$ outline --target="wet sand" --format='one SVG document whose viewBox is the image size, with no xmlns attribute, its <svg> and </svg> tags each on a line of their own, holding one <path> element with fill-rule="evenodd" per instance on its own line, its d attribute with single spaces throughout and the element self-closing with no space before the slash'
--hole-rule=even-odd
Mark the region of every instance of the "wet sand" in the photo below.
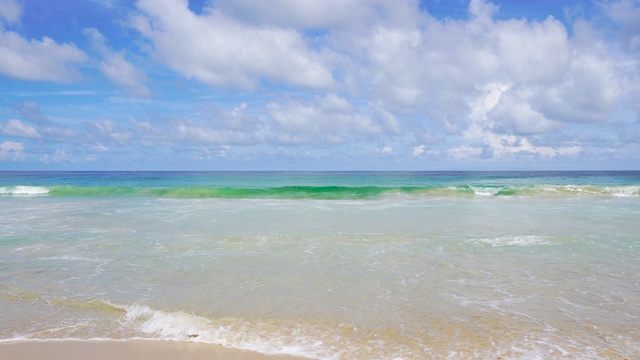
<svg viewBox="0 0 640 360">
<path fill-rule="evenodd" d="M 227 348 L 218 345 L 167 341 L 141 341 L 48 341 L 44 342 L 30 341 L 0 344 L 0 359 L 7 360 L 30 360 L 34 359 L 49 360 L 111 360 L 120 359 L 143 360 L 220 360 L 224 359 L 233 360 L 307 360 L 306 358 L 286 355 L 267 355 L 254 352 Z"/>
</svg>

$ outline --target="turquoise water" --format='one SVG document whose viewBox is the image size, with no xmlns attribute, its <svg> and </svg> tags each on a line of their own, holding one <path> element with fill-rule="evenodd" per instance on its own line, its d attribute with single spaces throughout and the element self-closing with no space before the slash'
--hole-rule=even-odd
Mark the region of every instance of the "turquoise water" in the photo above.
<svg viewBox="0 0 640 360">
<path fill-rule="evenodd" d="M 355 199 L 378 198 L 384 195 L 397 194 L 433 196 L 463 196 L 468 195 L 526 196 L 585 195 L 640 196 L 640 174 L 636 172 L 413 172 L 404 173 L 336 172 L 303 173 L 287 172 L 231 172 L 227 173 L 195 172 L 77 172 L 39 173 L 5 173 L 0 180 L 0 195 L 39 195 L 62 196 L 141 196 L 191 198 L 267 198 L 290 199 Z"/>
<path fill-rule="evenodd" d="M 640 347 L 640 172 L 430 173 L 0 173 L 0 324 L 0 341 L 71 339 L 161 339 L 207 342 L 268 353 L 288 353 L 320 359 L 480 359 L 501 357 L 508 359 L 593 359 L 638 358 Z"/>
</svg>

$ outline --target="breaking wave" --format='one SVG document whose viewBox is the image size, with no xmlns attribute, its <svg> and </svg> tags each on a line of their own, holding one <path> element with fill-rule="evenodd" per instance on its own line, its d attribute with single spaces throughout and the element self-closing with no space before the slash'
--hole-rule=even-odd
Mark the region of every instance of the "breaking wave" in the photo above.
<svg viewBox="0 0 640 360">
<path fill-rule="evenodd" d="M 20 196 L 41 195 L 45 195 L 49 193 L 49 189 L 45 187 L 29 186 L 11 186 L 9 187 L 0 187 L 0 195 L 16 195 Z"/>
<path fill-rule="evenodd" d="M 254 188 L 197 186 L 191 187 L 150 188 L 142 187 L 105 186 L 91 187 L 69 186 L 53 186 L 49 187 L 25 186 L 0 187 L 0 196 L 65 196 L 98 197 L 136 196 L 176 198 L 237 198 L 260 199 L 312 199 L 333 200 L 374 199 L 386 196 L 439 197 L 554 197 L 585 196 L 640 197 L 640 186 L 605 186 L 583 185 L 546 185 L 524 186 L 498 186 L 456 185 L 454 186 L 427 187 L 329 186 L 293 186 Z"/>
</svg>

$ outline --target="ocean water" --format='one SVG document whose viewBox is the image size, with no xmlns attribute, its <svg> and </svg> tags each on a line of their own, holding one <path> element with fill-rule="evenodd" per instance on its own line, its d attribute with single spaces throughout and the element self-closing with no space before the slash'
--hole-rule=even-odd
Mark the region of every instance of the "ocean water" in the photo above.
<svg viewBox="0 0 640 360">
<path fill-rule="evenodd" d="M 0 178 L 0 342 L 70 339 L 149 339 L 204 342 L 267 353 L 285 353 L 320 359 L 640 359 L 640 172 L 519 172 L 324 173 L 2 172 Z"/>
</svg>

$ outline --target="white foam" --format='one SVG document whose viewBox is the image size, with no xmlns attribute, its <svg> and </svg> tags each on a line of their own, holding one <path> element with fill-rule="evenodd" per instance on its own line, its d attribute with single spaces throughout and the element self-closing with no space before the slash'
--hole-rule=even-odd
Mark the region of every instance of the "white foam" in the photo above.
<svg viewBox="0 0 640 360">
<path fill-rule="evenodd" d="M 14 337 L 10 338 L 0 339 L 0 344 L 3 343 L 7 343 L 22 342 L 32 340 L 28 337 L 23 335 L 15 335 Z"/>
<path fill-rule="evenodd" d="M 611 194 L 612 196 L 621 197 L 629 197 L 640 196 L 640 187 L 638 186 L 622 186 L 620 187 L 616 187 L 606 188 L 607 192 Z"/>
<path fill-rule="evenodd" d="M 125 324 L 133 325 L 145 333 L 150 334 L 156 334 L 166 339 L 179 340 L 187 340 L 191 338 L 190 335 L 199 335 L 207 331 L 211 324 L 211 320 L 182 312 L 176 312 L 170 313 L 154 310 L 146 306 L 137 305 L 126 306 Z"/>
<path fill-rule="evenodd" d="M 61 255 L 59 256 L 41 257 L 37 259 L 40 260 L 55 260 L 74 261 L 78 261 L 95 262 L 99 262 L 103 261 L 103 260 L 70 255 Z"/>
<path fill-rule="evenodd" d="M 49 193 L 49 189 L 44 187 L 28 186 L 13 186 L 11 187 L 0 187 L 0 195 L 17 195 L 22 196 L 41 195 L 45 195 Z"/>
<path fill-rule="evenodd" d="M 482 187 L 470 186 L 470 188 L 474 191 L 475 195 L 480 196 L 494 196 L 504 188 L 498 187 Z"/>
<path fill-rule="evenodd" d="M 278 334 L 277 329 L 265 323 L 252 324 L 242 319 L 224 319 L 214 320 L 180 311 L 174 312 L 167 312 L 155 310 L 145 306 L 137 304 L 125 307 L 126 313 L 121 322 L 127 327 L 131 327 L 146 334 L 168 340 L 188 341 L 218 344 L 227 347 L 259 352 L 266 354 L 284 354 L 328 359 L 333 358 L 322 351 L 321 342 L 303 335 L 304 331 L 297 329 L 289 333 Z"/>
<path fill-rule="evenodd" d="M 516 235 L 512 236 L 505 236 L 493 238 L 489 238 L 473 239 L 469 242 L 476 243 L 482 243 L 487 244 L 498 247 L 499 246 L 526 246 L 547 245 L 552 244 L 551 240 L 548 237 L 535 235 Z"/>
</svg>

